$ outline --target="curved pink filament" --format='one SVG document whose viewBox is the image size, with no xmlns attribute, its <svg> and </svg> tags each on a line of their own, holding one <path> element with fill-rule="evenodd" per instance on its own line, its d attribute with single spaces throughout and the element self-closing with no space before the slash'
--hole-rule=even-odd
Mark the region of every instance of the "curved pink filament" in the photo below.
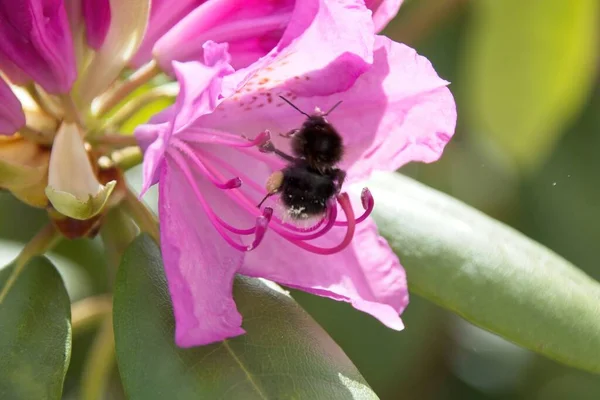
<svg viewBox="0 0 600 400">
<path fill-rule="evenodd" d="M 357 218 L 356 219 L 355 223 L 360 223 L 364 221 L 371 213 L 374 207 L 374 198 L 368 188 L 363 188 L 361 194 L 361 201 L 362 205 L 365 210 L 362 215 Z M 346 221 L 336 221 L 334 226 L 347 226 L 348 222 Z"/>
<path fill-rule="evenodd" d="M 356 222 L 349 198 L 348 193 L 343 193 L 337 196 L 337 200 L 346 216 L 347 222 L 345 226 L 347 227 L 345 236 L 341 243 L 331 248 L 323 248 L 303 242 L 307 239 L 292 239 L 285 234 L 290 234 L 283 227 L 277 224 L 271 224 L 271 229 L 287 240 L 306 250 L 319 254 L 333 254 L 342 250 L 350 243 L 354 235 Z M 239 191 L 226 191 L 229 196 L 238 198 L 241 206 L 253 215 L 257 211 L 256 206 L 251 203 L 248 198 Z M 212 171 L 217 177 L 221 177 L 219 171 L 213 169 Z"/>
<path fill-rule="evenodd" d="M 221 189 L 228 190 L 238 188 L 242 185 L 241 179 L 239 177 L 235 177 L 222 183 L 214 176 L 202 161 L 197 157 L 189 146 L 184 142 L 175 138 L 172 142 L 173 146 L 187 156 L 192 162 L 201 172 L 205 176 L 217 187 Z"/>
<path fill-rule="evenodd" d="M 240 175 L 244 180 L 245 184 L 258 192 L 261 196 L 265 194 L 266 190 L 245 174 L 243 172 L 235 170 L 232 166 L 221 159 L 212 155 L 207 152 L 201 150 L 199 151 L 202 155 L 202 158 L 205 158 L 217 164 L 230 173 Z M 300 228 L 294 225 L 283 222 L 280 218 L 274 217 L 273 221 L 292 231 L 306 233 L 315 231 L 324 224 L 326 220 L 328 220 L 327 216 L 308 228 Z M 213 174 L 218 175 L 219 173 L 209 164 L 205 165 Z"/>
<path fill-rule="evenodd" d="M 347 247 L 351 242 L 355 232 L 356 222 L 353 210 L 349 200 L 349 197 L 347 193 L 343 193 L 337 196 L 338 203 L 339 203 L 346 216 L 348 223 L 346 227 L 346 233 L 342 241 L 336 246 L 329 248 L 325 248 L 312 245 L 303 241 L 293 241 L 294 244 L 308 251 L 319 254 L 326 255 L 337 253 Z"/>
<path fill-rule="evenodd" d="M 245 246 L 237 242 L 228 235 L 226 230 L 242 232 L 250 230 L 241 230 L 234 228 L 227 224 L 220 218 L 216 215 L 210 206 L 203 197 L 199 189 L 190 169 L 186 164 L 181 155 L 175 151 L 169 153 L 174 161 L 181 170 L 184 176 L 207 215 L 212 224 L 218 232 L 226 241 L 230 245 L 240 251 L 249 251 L 257 247 L 263 238 L 269 223 L 272 213 L 272 209 L 267 210 L 263 215 L 257 217 L 254 232 L 255 236 L 253 241 L 250 245 Z"/>
</svg>

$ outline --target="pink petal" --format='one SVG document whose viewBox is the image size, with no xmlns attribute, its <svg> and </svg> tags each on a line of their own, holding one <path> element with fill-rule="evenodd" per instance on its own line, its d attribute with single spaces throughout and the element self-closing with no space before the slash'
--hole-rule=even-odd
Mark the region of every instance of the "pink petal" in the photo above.
<svg viewBox="0 0 600 400">
<path fill-rule="evenodd" d="M 153 50 L 153 54 L 163 68 L 169 70 L 172 60 L 182 61 L 201 60 L 203 52 L 202 46 L 207 40 L 229 43 L 232 57 L 232 65 L 237 68 L 247 66 L 269 52 L 277 43 L 281 37 L 290 19 L 295 0 L 279 0 L 275 1 L 255 0 L 213 0 L 201 4 L 176 24 L 157 41 Z"/>
<path fill-rule="evenodd" d="M 395 170 L 411 161 L 430 162 L 436 161 L 441 155 L 445 146 L 454 134 L 457 116 L 455 102 L 446 82 L 438 76 L 430 62 L 409 47 L 392 41 L 386 37 L 377 36 L 374 67 L 348 92 L 343 104 L 331 117 L 332 122 L 347 134 L 348 151 L 357 154 L 357 161 L 348 168 L 349 182 L 367 178 L 373 170 Z M 373 125 L 378 127 L 370 146 L 363 139 L 366 131 Z M 354 115 L 353 127 L 349 126 L 343 119 Z M 381 82 L 375 86 L 372 81 Z"/>
<path fill-rule="evenodd" d="M 88 45 L 97 51 L 101 47 L 108 32 L 111 18 L 110 0 L 83 0 L 82 9 L 83 14 L 86 25 L 86 33 Z"/>
<path fill-rule="evenodd" d="M 174 62 L 174 71 L 180 83 L 180 92 L 177 98 L 175 105 L 153 117 L 148 124 L 144 124 L 137 127 L 134 133 L 144 153 L 142 196 L 157 181 L 168 142 L 172 134 L 186 125 L 196 120 L 199 116 L 213 111 L 218 103 L 222 77 L 232 71 L 231 67 L 228 63 L 229 57 L 226 44 L 216 44 L 208 41 L 205 45 L 206 64 L 197 62 L 183 63 Z"/>
<path fill-rule="evenodd" d="M 403 325 L 399 315 L 408 303 L 408 294 L 405 273 L 398 260 L 384 239 L 379 236 L 374 222 L 369 218 L 357 226 L 353 243 L 342 251 L 333 255 L 325 256 L 307 252 L 293 245 L 269 231 L 262 244 L 252 252 L 247 253 L 240 273 L 250 276 L 266 278 L 288 286 L 333 299 L 350 302 L 355 308 L 370 314 L 392 329 L 403 330 Z M 335 228 L 325 236 L 313 242 L 328 247 L 338 243 L 345 232 L 342 228 Z"/>
<path fill-rule="evenodd" d="M 232 287 L 235 274 L 241 265 L 244 254 L 230 247 L 215 231 L 203 210 L 199 208 L 191 189 L 181 173 L 169 160 L 161 173 L 159 189 L 159 210 L 161 230 L 161 245 L 165 270 L 173 305 L 176 324 L 175 329 L 176 342 L 179 346 L 188 347 L 208 344 L 245 333 L 241 326 L 242 319 L 236 308 L 232 295 Z M 202 192 L 211 190 L 210 184 L 206 183 L 202 187 Z"/>
<path fill-rule="evenodd" d="M 168 123 L 155 124 L 151 123 L 141 125 L 136 128 L 134 134 L 144 154 L 143 167 L 143 184 L 139 196 L 142 197 L 150 187 L 157 183 L 164 163 L 164 155 L 166 148 L 166 142 L 165 138 L 169 136 L 170 128 Z"/>
<path fill-rule="evenodd" d="M 31 77 L 27 75 L 24 71 L 17 66 L 0 50 L 0 69 L 5 76 L 15 85 L 24 86 L 30 83 L 32 79 Z"/>
<path fill-rule="evenodd" d="M 224 78 L 223 83 L 223 96 L 227 98 L 219 106 L 218 112 L 204 116 L 198 124 L 252 137 L 266 129 L 276 133 L 283 133 L 300 126 L 305 117 L 277 97 L 281 95 L 288 96 L 293 101 L 305 101 L 299 105 L 308 112 L 314 111 L 315 106 L 322 106 L 317 95 L 327 95 L 339 99 L 344 98 L 343 92 L 352 86 L 361 75 L 370 68 L 373 57 L 373 46 L 372 24 L 368 11 L 360 1 L 332 2 L 308 0 L 298 3 L 294 12 L 294 17 L 278 46 L 261 60 Z M 277 146 L 285 149 L 289 142 L 274 134 L 272 138 Z"/>
<path fill-rule="evenodd" d="M 272 140 L 278 149 L 289 152 L 289 140 L 278 135 L 300 126 L 306 117 L 276 97 L 283 94 L 303 111 L 310 113 L 317 107 L 325 111 L 341 100 L 341 104 L 328 116 L 328 120 L 335 126 L 344 139 L 345 153 L 341 166 L 348 171 L 347 183 L 365 179 L 375 170 L 394 170 L 411 161 L 431 162 L 437 160 L 454 132 L 456 121 L 456 106 L 446 82 L 438 76 L 429 61 L 408 47 L 377 35 L 373 65 L 363 74 L 352 81 L 353 85 L 347 91 L 326 96 L 303 95 L 310 87 L 288 89 L 287 80 L 272 86 L 267 90 L 257 86 L 253 77 L 233 98 L 223 102 L 216 113 L 203 117 L 201 122 L 207 126 L 252 137 L 258 132 L 267 129 L 273 132 Z M 299 75 L 298 85 L 302 85 L 306 75 Z M 339 71 L 332 67 L 332 73 Z M 262 76 L 263 72 L 259 71 L 257 75 Z"/>
<path fill-rule="evenodd" d="M 136 54 L 131 61 L 132 65 L 138 67 L 152 59 L 152 50 L 157 40 L 165 34 L 170 29 L 184 17 L 197 7 L 207 1 L 205 0 L 180 0 L 176 1 L 170 0 L 152 0 L 151 6 L 149 23 L 143 40 Z"/>
<path fill-rule="evenodd" d="M 373 19 L 375 27 L 375 32 L 379 32 L 383 30 L 390 21 L 395 17 L 398 12 L 403 0 L 366 0 L 365 2 L 367 7 L 373 12 Z"/>
<path fill-rule="evenodd" d="M 11 62 L 30 76 L 47 91 L 51 93 L 65 93 L 69 91 L 76 77 L 76 71 L 72 40 L 68 21 L 63 0 L 24 0 L 16 2 L 12 0 L 0 0 L 0 50 Z"/>
<path fill-rule="evenodd" d="M 369 12 L 360 0 L 331 1 L 319 0 L 305 0 L 297 3 L 290 23 L 279 43 L 267 56 L 246 68 L 238 71 L 227 78 L 224 84 L 230 91 L 238 89 L 238 96 L 247 95 L 251 92 L 272 90 L 289 91 L 299 96 L 309 96 L 326 95 L 346 90 L 351 87 L 357 78 L 368 69 L 372 62 L 373 50 L 373 26 Z M 244 94 L 239 88 L 244 85 Z M 233 93 L 224 92 L 225 97 Z"/>
<path fill-rule="evenodd" d="M 227 51 L 228 44 L 217 44 L 209 40 L 204 46 L 205 63 L 197 62 L 182 63 L 173 61 L 173 69 L 180 86 L 180 91 L 175 104 L 173 128 L 176 131 L 193 122 L 201 116 L 212 112 L 221 101 L 221 84 L 223 77 L 233 72 L 233 68 L 229 65 L 230 57 Z"/>
<path fill-rule="evenodd" d="M 4 80 L 0 77 L 0 135 L 12 135 L 25 125 L 25 117 L 20 103 L 18 99 Z"/>
</svg>

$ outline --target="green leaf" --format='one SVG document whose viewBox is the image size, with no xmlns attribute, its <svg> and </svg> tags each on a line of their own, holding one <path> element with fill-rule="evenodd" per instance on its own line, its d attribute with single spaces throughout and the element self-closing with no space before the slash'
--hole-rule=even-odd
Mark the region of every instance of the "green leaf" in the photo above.
<svg viewBox="0 0 600 400">
<path fill-rule="evenodd" d="M 2 327 L 0 331 L 0 398 L 13 400 L 48 399 L 61 399 L 63 383 L 70 359 L 71 345 L 70 301 L 60 276 L 52 264 L 46 258 L 36 257 L 27 263 L 6 292 L 7 281 L 15 269 L 14 265 L 0 270 L 0 319 Z"/>
<path fill-rule="evenodd" d="M 368 183 L 377 203 L 374 213 L 380 232 L 389 242 L 406 269 L 410 290 L 460 315 L 472 323 L 497 334 L 517 344 L 567 364 L 594 372 L 600 372 L 600 285 L 574 266 L 548 249 L 506 226 L 452 198 L 398 174 L 378 174 Z"/>
<path fill-rule="evenodd" d="M 238 308 L 244 318 L 244 328 L 247 334 L 216 344 L 190 349 L 180 349 L 174 343 L 174 323 L 171 304 L 158 247 L 146 234 L 136 239 L 126 252 L 118 272 L 114 301 L 114 316 L 116 347 L 119 369 L 126 392 L 131 399 L 162 399 L 166 397 L 181 399 L 350 399 L 377 399 L 354 366 L 333 340 L 283 291 L 277 286 L 258 279 L 238 278 L 234 288 L 234 294 Z"/>
<path fill-rule="evenodd" d="M 595 80 L 599 46 L 597 30 L 600 12 L 600 3 L 596 0 L 581 0 L 575 1 L 553 0 L 524 1 L 518 0 L 480 0 L 474 2 L 470 28 L 466 35 L 467 41 L 464 54 L 463 77 L 467 83 L 466 114 L 474 131 L 489 135 L 524 167 L 535 167 L 549 155 L 565 126 L 579 111 L 586 101 Z"/>
</svg>

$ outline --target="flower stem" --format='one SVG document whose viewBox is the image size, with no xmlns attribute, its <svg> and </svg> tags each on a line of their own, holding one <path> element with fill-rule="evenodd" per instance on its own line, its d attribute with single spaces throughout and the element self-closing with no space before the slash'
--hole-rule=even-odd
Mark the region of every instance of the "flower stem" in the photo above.
<svg viewBox="0 0 600 400">
<path fill-rule="evenodd" d="M 136 139 L 133 135 L 119 134 L 108 134 L 100 136 L 94 136 L 86 139 L 87 141 L 94 145 L 103 145 L 112 147 L 117 148 L 121 148 L 135 146 L 139 145 Z"/>
<path fill-rule="evenodd" d="M 114 163 L 119 166 L 122 170 L 126 171 L 142 163 L 143 159 L 143 155 L 139 147 L 129 147 L 116 151 L 111 154 L 111 158 Z"/>
<path fill-rule="evenodd" d="M 84 366 L 81 385 L 81 399 L 86 400 L 99 400 L 103 398 L 105 388 L 109 379 L 110 373 L 115 361 L 115 344 L 112 319 L 112 314 L 108 313 L 102 325 L 99 330 L 89 351 L 88 357 Z"/>
<path fill-rule="evenodd" d="M 39 89 L 33 84 L 31 84 L 26 87 L 26 90 L 38 106 L 42 112 L 48 115 L 48 116 L 57 120 L 59 120 L 62 118 L 58 115 L 58 111 L 55 105 L 50 104 L 50 100 L 49 95 L 46 94 L 45 98 L 40 95 Z"/>
<path fill-rule="evenodd" d="M 92 105 L 92 112 L 96 118 L 101 118 L 109 111 L 119 103 L 128 95 L 136 89 L 146 83 L 160 72 L 157 62 L 153 60 L 141 67 L 120 84 L 100 98 L 97 103 Z"/>
<path fill-rule="evenodd" d="M 83 121 L 80 114 L 78 109 L 72 98 L 70 94 L 62 94 L 58 96 L 60 100 L 64 110 L 65 115 L 64 116 L 65 121 L 75 123 L 81 127 L 83 127 Z"/>
<path fill-rule="evenodd" d="M 157 220 L 153 213 L 149 210 L 147 206 L 143 203 L 133 194 L 129 188 L 126 191 L 123 204 L 127 212 L 137 224 L 141 231 L 148 233 L 158 243 L 160 243 L 160 234 Z"/>
<path fill-rule="evenodd" d="M 32 257 L 43 254 L 55 246 L 62 237 L 59 231 L 50 223 L 49 223 L 28 242 L 14 261 L 15 267 L 13 270 L 6 283 L 0 292 L 0 304 L 2 303 L 11 288 L 14 284 L 28 262 Z"/>
<path fill-rule="evenodd" d="M 71 320 L 73 332 L 74 335 L 102 320 L 105 317 L 112 311 L 112 299 L 110 295 L 104 294 L 83 299 L 76 302 L 71 305 Z"/>
<path fill-rule="evenodd" d="M 128 120 L 132 117 L 141 109 L 145 106 L 157 100 L 165 98 L 167 99 L 176 97 L 179 91 L 179 86 L 175 83 L 170 83 L 156 87 L 130 100 L 110 118 L 106 121 L 101 129 L 118 129 Z"/>
</svg>

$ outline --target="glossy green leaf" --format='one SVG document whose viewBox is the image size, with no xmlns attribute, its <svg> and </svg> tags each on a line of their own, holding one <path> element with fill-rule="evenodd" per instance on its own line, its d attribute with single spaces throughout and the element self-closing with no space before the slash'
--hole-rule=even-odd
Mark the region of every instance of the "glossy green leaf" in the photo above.
<svg viewBox="0 0 600 400">
<path fill-rule="evenodd" d="M 475 132 L 489 135 L 524 167 L 535 167 L 550 153 L 567 123 L 579 112 L 590 92 L 596 73 L 599 46 L 597 28 L 600 21 L 600 2 L 593 0 L 566 1 L 562 0 L 538 0 L 532 1 L 510 0 L 480 0 L 474 2 L 470 28 L 466 35 L 467 41 L 464 54 L 463 77 L 467 85 L 467 102 L 464 110 Z"/>
<path fill-rule="evenodd" d="M 71 345 L 70 301 L 60 276 L 52 264 L 46 258 L 36 257 L 25 266 L 5 295 L 0 294 L 0 399 L 22 400 L 41 399 L 61 399 L 63 383 L 70 359 Z M 10 275 L 14 270 L 14 265 L 0 270 L 0 293 L 4 292 Z"/>
<path fill-rule="evenodd" d="M 460 315 L 469 321 L 520 345 L 567 364 L 594 372 L 600 372 L 600 285 L 570 263 L 546 248 L 516 231 L 448 196 L 398 174 L 378 174 L 368 183 L 377 203 L 374 216 L 381 233 L 397 253 L 407 272 L 410 290 Z"/>
<path fill-rule="evenodd" d="M 146 400 L 167 398 L 190 399 L 377 399 L 376 395 L 370 389 L 354 366 L 335 342 L 279 287 L 261 280 L 239 277 L 233 290 L 238 308 L 244 318 L 243 326 L 247 334 L 216 344 L 190 349 L 180 349 L 174 343 L 174 322 L 159 249 L 149 236 L 143 235 L 135 240 L 125 254 L 118 273 L 114 301 L 114 317 L 117 358 L 122 380 L 129 398 Z"/>
</svg>

